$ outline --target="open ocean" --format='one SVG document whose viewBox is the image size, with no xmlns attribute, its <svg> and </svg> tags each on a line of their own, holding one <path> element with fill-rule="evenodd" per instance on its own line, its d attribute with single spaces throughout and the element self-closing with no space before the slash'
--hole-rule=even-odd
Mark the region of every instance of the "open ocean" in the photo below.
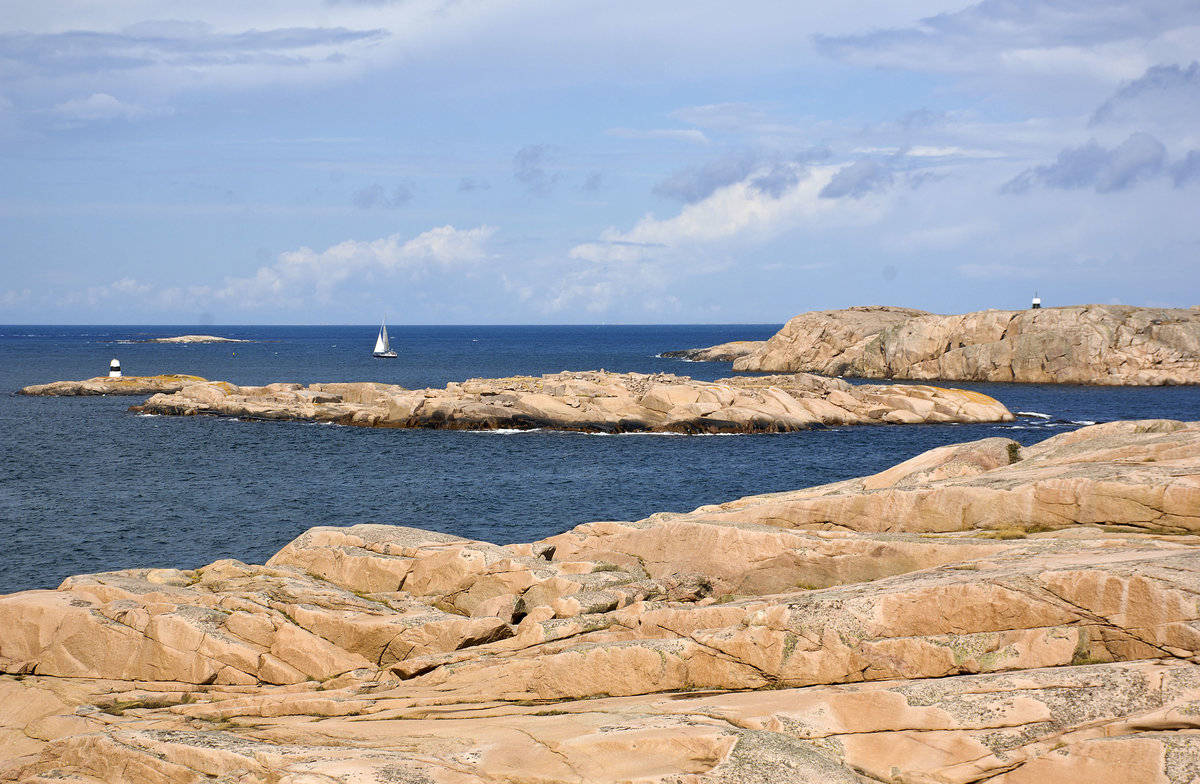
<svg viewBox="0 0 1200 784">
<path fill-rule="evenodd" d="M 118 357 L 126 376 L 181 372 L 250 386 L 273 382 L 378 381 L 419 388 L 470 378 L 580 370 L 667 372 L 711 380 L 732 374 L 729 363 L 692 363 L 655 356 L 663 351 L 770 337 L 781 325 L 389 327 L 396 361 L 371 358 L 377 325 L 360 326 L 99 326 L 0 326 L 0 593 L 55 586 L 67 575 L 134 567 L 194 568 L 225 557 L 259 564 L 309 526 L 378 523 L 419 527 L 502 544 L 540 539 L 592 520 L 634 520 L 658 511 L 684 511 L 746 495 L 807 487 L 875 472 L 936 446 L 1002 434 L 1028 444 L 1086 423 L 1135 418 L 1200 419 L 1200 387 L 1120 388 L 1036 385 L 958 384 L 995 396 L 1021 417 L 1016 424 L 876 426 L 734 436 L 592 435 L 540 431 L 517 433 L 413 431 L 219 419 L 138 416 L 127 412 L 137 397 L 35 398 L 12 394 L 25 385 L 106 375 L 110 359 Z M 147 344 L 144 339 L 196 333 L 251 340 L 240 344 Z"/>
</svg>

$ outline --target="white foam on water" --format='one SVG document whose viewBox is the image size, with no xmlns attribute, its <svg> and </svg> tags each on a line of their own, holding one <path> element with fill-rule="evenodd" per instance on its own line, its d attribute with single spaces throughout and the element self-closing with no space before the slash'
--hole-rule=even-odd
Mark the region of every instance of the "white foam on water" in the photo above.
<svg viewBox="0 0 1200 784">
<path fill-rule="evenodd" d="M 471 433 L 484 434 L 509 435 L 538 432 L 542 432 L 543 428 L 522 429 L 520 428 L 496 428 L 494 429 L 479 429 L 465 431 Z"/>
</svg>

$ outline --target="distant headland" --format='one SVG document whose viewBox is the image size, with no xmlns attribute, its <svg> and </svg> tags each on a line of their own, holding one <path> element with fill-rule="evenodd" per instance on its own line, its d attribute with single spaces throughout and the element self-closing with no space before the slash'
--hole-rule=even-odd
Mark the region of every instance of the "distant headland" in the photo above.
<svg viewBox="0 0 1200 784">
<path fill-rule="evenodd" d="M 988 310 L 959 315 L 938 315 L 906 308 L 872 306 L 804 313 L 795 317 L 767 341 L 733 343 L 715 347 L 663 353 L 695 361 L 733 361 L 735 372 L 806 372 L 832 376 L 916 380 L 1048 383 L 1125 386 L 1146 386 L 1200 384 L 1200 309 L 1143 308 L 1119 305 L 1080 305 L 1015 311 Z"/>
</svg>

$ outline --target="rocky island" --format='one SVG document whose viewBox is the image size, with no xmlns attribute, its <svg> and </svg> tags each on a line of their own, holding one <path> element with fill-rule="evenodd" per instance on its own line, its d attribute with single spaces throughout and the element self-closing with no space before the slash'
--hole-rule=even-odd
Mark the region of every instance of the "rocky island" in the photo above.
<svg viewBox="0 0 1200 784">
<path fill-rule="evenodd" d="M 1200 309 L 1159 309 L 1112 305 L 1087 305 L 1011 311 L 992 310 L 946 316 L 903 308 L 865 307 L 806 313 L 794 317 L 772 338 L 733 360 L 736 372 L 807 372 L 833 376 L 919 380 L 1090 384 L 1095 385 L 1163 385 L 1200 384 Z M 692 360 L 721 359 L 727 351 L 710 356 L 711 348 L 677 352 Z"/>
<path fill-rule="evenodd" d="M 547 428 L 588 432 L 664 432 L 697 433 L 781 432 L 837 425 L 1012 421 L 1013 416 L 1001 403 L 981 393 L 920 385 L 854 386 L 844 381 L 805 374 L 699 381 L 676 375 L 586 371 L 497 379 L 476 379 L 448 384 L 445 388 L 412 390 L 381 383 L 271 384 L 260 387 L 241 387 L 225 382 L 193 383 L 170 394 L 157 394 L 130 410 L 140 413 L 167 415 L 212 415 L 253 419 L 313 421 L 377 427 L 474 430 Z"/>
<path fill-rule="evenodd" d="M 252 341 L 241 339 L 236 339 L 217 336 L 188 334 L 188 335 L 149 339 L 143 342 L 150 343 L 180 344 L 199 343 L 243 343 Z"/>
<path fill-rule="evenodd" d="M 129 396 L 176 392 L 191 384 L 204 383 L 208 380 L 198 376 L 178 374 L 164 374 L 152 376 L 104 376 L 78 381 L 59 381 L 43 384 L 26 386 L 18 390 L 18 394 L 32 396 L 83 396 L 122 395 Z"/>
<path fill-rule="evenodd" d="M 260 566 L 226 559 L 194 570 L 138 569 L 68 578 L 59 588 L 0 596 L 0 780 L 36 782 L 492 782 L 936 782 L 947 784 L 1195 782 L 1200 767 L 1200 424 L 1157 420 L 1094 425 L 1026 447 L 1000 437 L 935 449 L 873 476 L 628 522 L 594 522 L 538 542 L 502 546 L 404 527 L 376 525 L 310 529 Z"/>
</svg>

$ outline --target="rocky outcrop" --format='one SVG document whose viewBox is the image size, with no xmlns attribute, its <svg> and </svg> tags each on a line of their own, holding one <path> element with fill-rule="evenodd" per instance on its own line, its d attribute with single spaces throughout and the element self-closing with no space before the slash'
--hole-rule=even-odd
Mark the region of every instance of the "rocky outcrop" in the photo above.
<svg viewBox="0 0 1200 784">
<path fill-rule="evenodd" d="M 1023 449 L 1003 438 L 934 449 L 875 476 L 809 489 L 748 498 L 697 510 L 693 515 L 798 528 L 937 533 L 977 529 L 996 532 L 1052 529 L 1079 524 L 1119 524 L 1129 530 L 1166 534 L 1200 532 L 1200 480 L 1188 467 L 1200 458 L 1194 426 L 1164 421 L 1136 423 L 1117 422 L 1089 427 Z"/>
<path fill-rule="evenodd" d="M 1012 415 L 1000 402 L 980 393 L 927 386 L 853 386 L 843 381 L 802 374 L 701 382 L 668 374 L 622 374 L 593 371 L 498 379 L 473 379 L 438 389 L 410 390 L 380 383 L 273 384 L 262 387 L 238 387 L 223 381 L 190 385 L 173 394 L 159 394 L 130 409 L 141 413 L 172 415 L 212 415 L 256 419 L 313 421 L 377 427 L 477 430 L 546 428 L 592 432 L 670 432 L 695 433 L 784 432 L 830 425 L 1011 421 Z"/>
<path fill-rule="evenodd" d="M 304 782 L 329 781 L 968 782 L 1194 781 L 1200 741 L 1200 423 L 1116 422 L 1065 434 L 1028 448 L 999 438 L 938 449 L 871 477 L 630 522 L 591 523 L 539 542 L 501 546 L 408 528 L 376 525 L 310 529 L 261 567 L 225 560 L 196 570 L 133 570 L 70 578 L 54 591 L 28 591 L 0 601 L 0 779 L 21 781 Z M 1005 494 L 1034 517 L 997 519 L 977 490 Z M 921 493 L 919 504 L 896 494 Z"/>
<path fill-rule="evenodd" d="M 919 380 L 1137 385 L 1200 384 L 1200 309 L 1157 309 L 1112 305 L 1088 305 L 1017 311 L 994 310 L 946 316 L 894 308 L 863 308 L 807 313 L 794 317 L 758 350 L 734 361 L 734 371 L 809 372 L 833 376 Z"/>
<path fill-rule="evenodd" d="M 188 385 L 207 382 L 202 377 L 190 375 L 167 374 L 152 376 L 121 376 L 117 377 L 103 376 L 80 381 L 60 381 L 37 385 L 26 386 L 17 392 L 22 395 L 43 396 L 151 395 L 158 393 L 167 393 L 179 391 Z"/>
<path fill-rule="evenodd" d="M 662 352 L 659 356 L 666 358 L 675 358 L 699 362 L 731 362 L 760 350 L 765 345 L 765 341 L 734 341 L 705 348 L 697 348 Z"/>
</svg>

